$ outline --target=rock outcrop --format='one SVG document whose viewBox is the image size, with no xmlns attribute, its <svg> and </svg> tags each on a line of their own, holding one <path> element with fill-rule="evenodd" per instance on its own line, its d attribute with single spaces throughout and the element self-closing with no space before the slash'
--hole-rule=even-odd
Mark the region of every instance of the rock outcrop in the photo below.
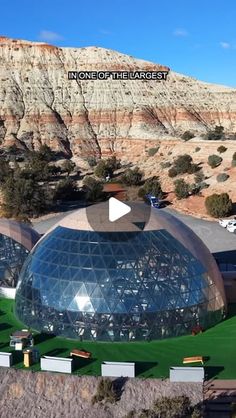
<svg viewBox="0 0 236 418">
<path fill-rule="evenodd" d="M 85 157 L 89 155 L 105 156 L 118 151 L 119 155 L 126 154 L 132 141 L 144 140 L 157 141 L 164 139 L 178 138 L 183 132 L 190 129 L 199 134 L 217 125 L 222 125 L 227 132 L 236 132 L 236 89 L 205 83 L 170 70 L 166 81 L 132 80 L 92 80 L 86 81 L 68 80 L 68 71 L 74 70 L 133 71 L 140 70 L 155 71 L 169 69 L 165 66 L 144 61 L 111 50 L 95 47 L 77 48 L 59 48 L 47 44 L 16 40 L 0 37 L 0 147 L 8 147 L 14 144 L 31 149 L 38 149 L 40 145 L 46 143 L 54 150 L 76 157 Z M 132 151 L 136 148 L 131 146 Z"/>
</svg>

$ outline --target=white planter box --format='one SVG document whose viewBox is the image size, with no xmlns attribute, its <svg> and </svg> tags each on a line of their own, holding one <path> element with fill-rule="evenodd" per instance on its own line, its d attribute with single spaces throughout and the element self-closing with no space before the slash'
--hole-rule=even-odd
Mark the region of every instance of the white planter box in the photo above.
<svg viewBox="0 0 236 418">
<path fill-rule="evenodd" d="M 173 382 L 203 382 L 204 380 L 204 367 L 170 367 L 170 381 Z"/>
<path fill-rule="evenodd" d="M 40 360 L 41 370 L 65 373 L 72 373 L 72 369 L 73 359 L 68 358 L 64 358 L 47 356 L 43 356 Z"/>
<path fill-rule="evenodd" d="M 11 367 L 12 365 L 12 353 L 10 353 L 0 352 L 0 366 L 3 367 Z"/>
<path fill-rule="evenodd" d="M 101 366 L 101 375 L 105 377 L 135 377 L 135 363 L 123 362 L 112 362 L 104 361 Z"/>
</svg>

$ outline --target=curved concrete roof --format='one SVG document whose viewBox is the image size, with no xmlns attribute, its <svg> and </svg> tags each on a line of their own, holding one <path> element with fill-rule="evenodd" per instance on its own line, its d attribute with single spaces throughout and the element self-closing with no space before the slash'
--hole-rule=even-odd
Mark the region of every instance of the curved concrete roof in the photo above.
<svg viewBox="0 0 236 418">
<path fill-rule="evenodd" d="M 0 234 L 2 234 L 13 239 L 13 240 L 17 242 L 27 249 L 28 251 L 32 251 L 31 250 L 37 242 L 39 240 L 40 236 L 35 230 L 26 224 L 13 220 L 6 219 L 4 218 L 0 218 Z"/>
</svg>

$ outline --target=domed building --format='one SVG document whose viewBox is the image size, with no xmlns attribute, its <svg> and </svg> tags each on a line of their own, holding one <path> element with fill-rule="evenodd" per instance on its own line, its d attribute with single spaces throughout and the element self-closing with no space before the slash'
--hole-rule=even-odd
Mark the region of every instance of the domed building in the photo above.
<svg viewBox="0 0 236 418">
<path fill-rule="evenodd" d="M 131 211 L 129 215 L 123 217 L 118 226 L 106 220 L 104 204 L 94 205 L 95 215 L 93 223 L 89 222 L 87 209 L 80 209 L 65 217 L 40 240 L 28 257 L 21 272 L 17 288 L 15 310 L 17 317 L 28 326 L 39 331 L 51 332 L 57 335 L 83 340 L 112 341 L 128 341 L 158 339 L 189 334 L 193 328 L 199 325 L 205 329 L 214 325 L 221 320 L 225 312 L 226 304 L 223 281 L 215 261 L 206 246 L 191 230 L 176 218 L 162 210 L 150 209 L 150 216 L 141 232 L 137 227 L 136 211 Z"/>
<path fill-rule="evenodd" d="M 0 286 L 11 287 L 15 287 L 18 279 L 21 268 L 29 253 L 41 236 L 31 227 L 23 223 L 2 218 L 0 220 Z"/>
</svg>

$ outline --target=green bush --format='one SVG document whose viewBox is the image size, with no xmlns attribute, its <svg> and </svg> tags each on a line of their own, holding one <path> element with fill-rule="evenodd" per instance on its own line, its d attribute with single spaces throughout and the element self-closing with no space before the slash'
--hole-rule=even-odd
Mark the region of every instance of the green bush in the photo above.
<svg viewBox="0 0 236 418">
<path fill-rule="evenodd" d="M 94 174 L 98 177 L 105 179 L 108 175 L 111 176 L 112 176 L 115 170 L 121 167 L 120 166 L 120 161 L 115 158 L 117 157 L 113 156 L 109 158 L 105 160 L 105 159 L 100 160 L 95 168 Z"/>
<path fill-rule="evenodd" d="M 155 155 L 158 151 L 160 147 L 158 146 L 159 147 L 151 148 L 148 150 L 148 156 L 151 157 Z"/>
<path fill-rule="evenodd" d="M 179 179 L 174 182 L 175 187 L 174 191 L 176 195 L 177 199 L 181 199 L 186 198 L 189 196 L 190 188 L 189 184 L 184 181 L 184 179 Z"/>
<path fill-rule="evenodd" d="M 199 171 L 195 174 L 194 179 L 196 183 L 201 183 L 205 178 L 205 176 L 202 170 Z"/>
<path fill-rule="evenodd" d="M 168 161 L 166 162 L 161 162 L 160 165 L 162 169 L 168 168 L 171 167 L 171 163 Z"/>
<path fill-rule="evenodd" d="M 86 192 L 86 199 L 89 201 L 93 202 L 101 200 L 103 197 L 103 184 L 92 176 L 86 176 L 83 181 L 83 185 L 85 186 Z"/>
<path fill-rule="evenodd" d="M 197 173 L 195 172 L 199 171 L 199 166 L 196 164 L 191 164 L 188 169 L 187 173 L 190 174 Z"/>
<path fill-rule="evenodd" d="M 222 173 L 218 174 L 216 178 L 217 182 L 225 182 L 229 177 L 229 175 L 225 173 Z"/>
<path fill-rule="evenodd" d="M 205 137 L 208 140 L 220 140 L 224 138 L 224 127 L 222 126 L 216 126 L 215 129 L 208 132 Z"/>
<path fill-rule="evenodd" d="M 97 161 L 95 157 L 93 156 L 90 157 L 89 158 L 88 156 L 87 161 L 90 167 L 91 168 L 95 167 L 97 165 Z"/>
<path fill-rule="evenodd" d="M 77 187 L 76 183 L 74 181 L 67 177 L 67 178 L 60 180 L 57 184 L 54 195 L 54 200 L 73 200 L 78 190 Z"/>
<path fill-rule="evenodd" d="M 227 193 L 223 193 L 221 194 L 213 194 L 205 199 L 205 206 L 209 215 L 210 215 L 217 218 L 229 215 L 232 210 L 232 201 Z"/>
<path fill-rule="evenodd" d="M 148 194 L 151 194 L 159 198 L 161 198 L 163 197 L 163 193 L 159 179 L 159 177 L 155 176 L 151 178 L 146 180 L 144 184 L 139 190 L 138 195 L 143 198 Z"/>
<path fill-rule="evenodd" d="M 175 167 L 173 167 L 169 169 L 168 172 L 168 176 L 171 178 L 176 177 L 178 173 Z"/>
<path fill-rule="evenodd" d="M 99 382 L 96 393 L 92 398 L 92 404 L 93 404 L 104 401 L 106 404 L 106 402 L 115 403 L 118 399 L 117 393 L 114 389 L 113 383 L 110 379 L 106 378 L 102 378 Z"/>
<path fill-rule="evenodd" d="M 135 169 L 128 169 L 122 174 L 121 179 L 122 183 L 128 186 L 135 186 L 140 185 L 140 184 L 142 180 L 143 174 L 138 167 L 133 168 Z"/>
<path fill-rule="evenodd" d="M 205 189 L 209 187 L 209 184 L 205 182 L 201 182 L 200 184 L 199 182 L 200 190 L 201 190 Z"/>
<path fill-rule="evenodd" d="M 233 159 L 231 165 L 233 166 L 231 167 L 236 167 L 236 159 Z"/>
<path fill-rule="evenodd" d="M 219 153 L 223 153 L 226 152 L 227 148 L 224 146 L 222 145 L 218 147 L 217 150 Z"/>
<path fill-rule="evenodd" d="M 236 152 L 235 152 L 232 157 L 232 160 L 236 160 Z"/>
<path fill-rule="evenodd" d="M 222 158 L 220 156 L 216 155 L 212 154 L 214 155 L 210 155 L 208 158 L 208 164 L 212 167 L 210 168 L 214 168 L 220 165 L 222 161 Z"/>
<path fill-rule="evenodd" d="M 70 160 L 66 160 L 63 164 L 62 167 L 62 171 L 64 171 L 69 176 L 74 170 L 76 166 L 74 162 Z"/>
<path fill-rule="evenodd" d="M 188 154 L 184 154 L 177 157 L 174 162 L 174 166 L 177 171 L 178 174 L 182 174 L 187 173 L 190 168 L 192 164 L 192 157 L 189 155 Z"/>
<path fill-rule="evenodd" d="M 196 147 L 195 150 L 195 152 L 198 152 L 202 149 L 200 147 Z"/>
<path fill-rule="evenodd" d="M 195 136 L 192 132 L 188 131 L 185 131 L 183 135 L 182 134 L 182 139 L 185 141 L 187 141 L 191 139 Z"/>
</svg>

